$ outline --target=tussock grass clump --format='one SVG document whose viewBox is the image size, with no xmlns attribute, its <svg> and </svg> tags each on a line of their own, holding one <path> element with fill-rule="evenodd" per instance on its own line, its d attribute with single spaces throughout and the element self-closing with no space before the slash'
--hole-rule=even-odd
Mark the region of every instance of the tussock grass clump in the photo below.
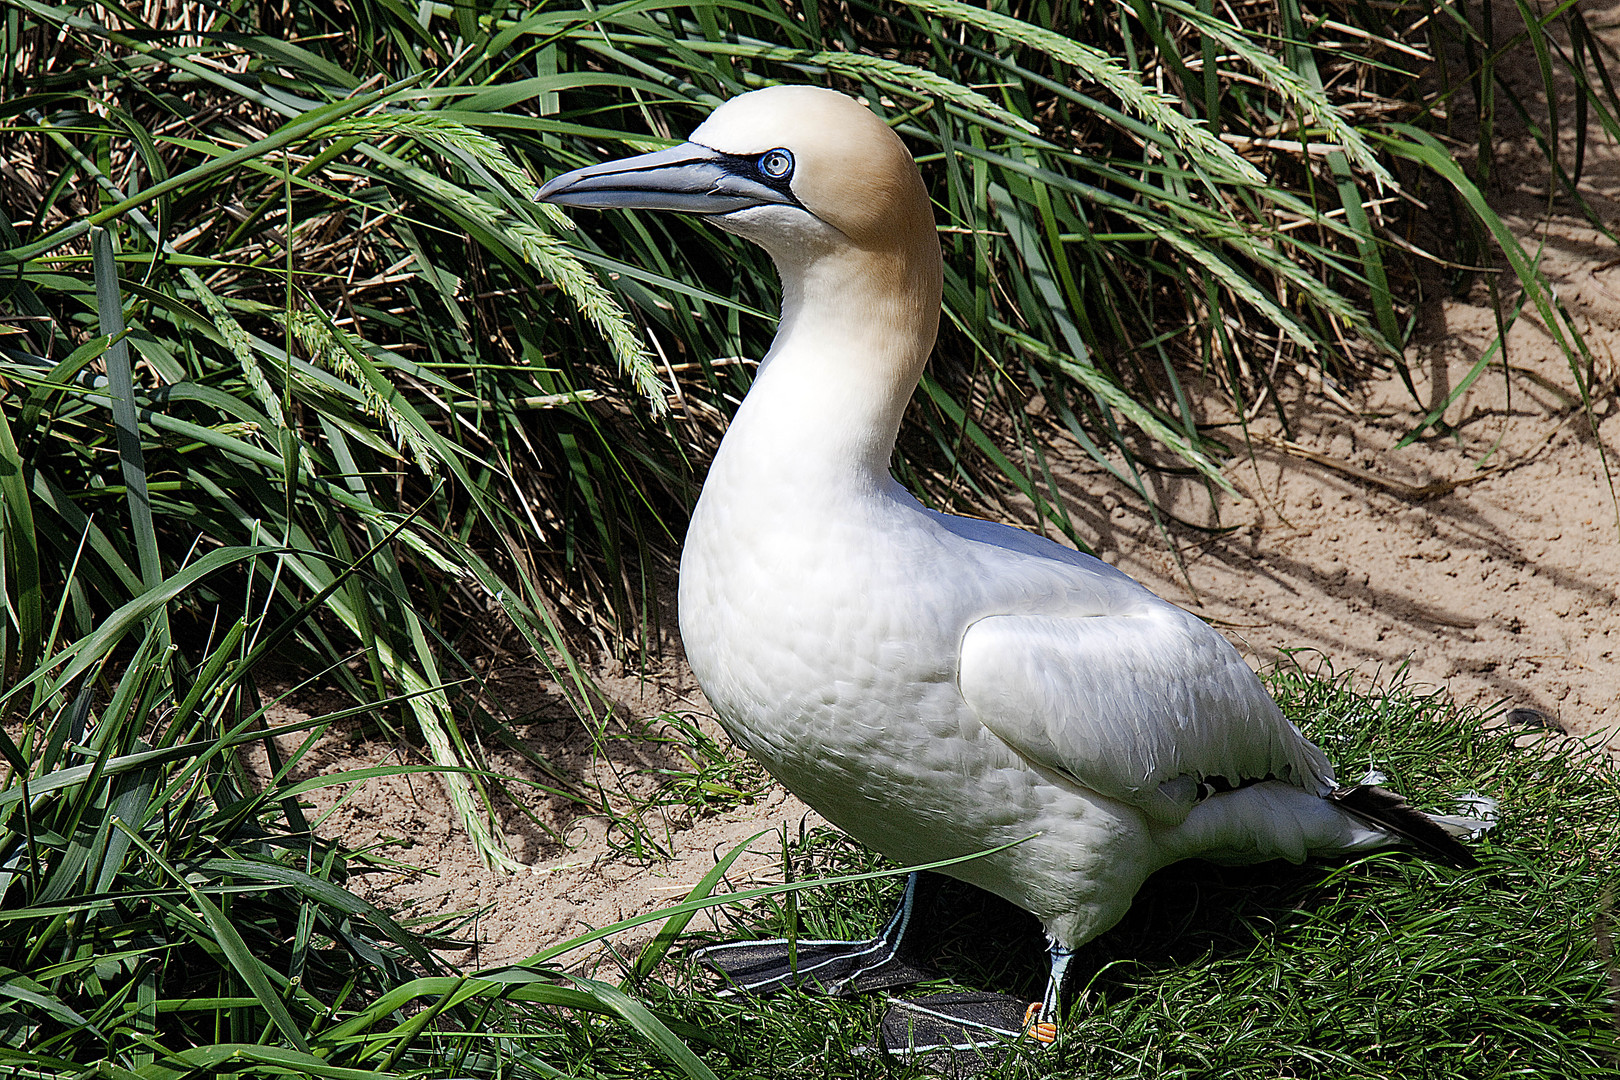
<svg viewBox="0 0 1620 1080">
<path fill-rule="evenodd" d="M 115 1077 L 172 1080 L 195 1076 L 360 1077 L 550 1077 L 563 1075 L 578 1046 L 601 1039 L 602 1017 L 626 1021 L 613 1029 L 611 1055 L 638 1056 L 690 1078 L 713 1076 L 687 1045 L 705 1043 L 705 1032 L 659 1017 L 613 986 L 538 963 L 469 979 L 439 960 L 435 948 L 456 946 L 453 924 L 402 925 L 351 891 L 355 875 L 391 865 L 322 841 L 301 797 L 316 787 L 360 783 L 379 775 L 440 770 L 424 765 L 379 766 L 294 782 L 289 776 L 324 730 L 355 718 L 347 711 L 296 725 L 270 726 L 251 672 L 296 629 L 259 617 L 226 627 L 192 667 L 164 642 L 165 622 L 149 616 L 133 655 L 112 652 L 115 635 L 49 656 L 43 671 L 70 674 L 62 686 L 30 679 L 0 697 L 21 719 L 0 736 L 6 767 L 0 798 L 0 1073 L 21 1078 Z M 250 773 L 240 753 L 261 743 L 271 775 Z M 176 669 L 184 672 L 183 694 L 165 681 Z"/>
</svg>

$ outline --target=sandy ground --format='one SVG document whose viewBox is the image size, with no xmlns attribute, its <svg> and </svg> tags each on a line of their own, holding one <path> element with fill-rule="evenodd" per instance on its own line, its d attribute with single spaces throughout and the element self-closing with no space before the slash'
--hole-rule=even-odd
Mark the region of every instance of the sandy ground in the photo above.
<svg viewBox="0 0 1620 1080">
<path fill-rule="evenodd" d="M 1373 683 L 1405 671 L 1412 683 L 1444 688 L 1462 702 L 1537 710 L 1549 725 L 1620 747 L 1620 604 L 1620 522 L 1609 474 L 1620 476 L 1620 399 L 1615 390 L 1620 324 L 1620 254 L 1566 205 L 1549 202 L 1537 168 L 1522 168 L 1534 180 L 1501 192 L 1495 203 L 1529 252 L 1543 243 L 1542 265 L 1595 356 L 1592 414 L 1579 407 L 1567 362 L 1528 308 L 1508 337 L 1506 376 L 1499 361 L 1445 415 L 1451 431 L 1396 450 L 1400 437 L 1468 372 L 1492 341 L 1495 321 L 1483 292 L 1428 304 L 1411 355 L 1421 405 L 1392 377 L 1353 388 L 1297 388 L 1288 432 L 1265 415 L 1252 425 L 1254 453 L 1228 470 L 1240 493 L 1212 507 L 1202 486 L 1162 489 L 1163 498 L 1185 520 L 1230 527 L 1218 535 L 1172 525 L 1166 538 L 1114 483 L 1076 456 L 1064 477 L 1071 512 L 1095 551 L 1222 629 L 1262 668 L 1296 649 Z M 367 879 L 372 900 L 410 916 L 461 913 L 463 937 L 478 943 L 452 957 L 472 968 L 519 960 L 557 941 L 678 899 L 733 845 L 761 831 L 797 830 L 818 820 L 802 804 L 756 775 L 759 795 L 726 812 L 677 806 L 653 812 L 647 832 L 674 855 L 666 860 L 626 848 L 627 833 L 569 801 L 535 792 L 528 800 L 533 818 L 511 811 L 502 822 L 516 855 L 533 868 L 511 876 L 482 869 L 455 825 L 436 781 L 423 776 L 374 779 L 357 791 L 323 790 L 310 799 L 328 817 L 323 830 L 362 845 L 394 837 L 385 854 L 423 870 Z M 530 718 L 520 733 L 576 784 L 595 785 L 623 809 L 657 789 L 659 769 L 687 769 L 674 746 L 619 739 L 643 719 L 674 708 L 702 718 L 703 700 L 675 656 L 662 671 L 608 681 L 622 714 L 595 740 L 524 672 L 506 679 L 509 713 Z M 304 764 L 306 773 L 419 759 L 398 746 L 331 738 Z M 1583 184 L 1603 220 L 1620 221 L 1620 153 L 1595 140 Z M 768 834 L 729 876 L 730 887 L 779 879 L 781 839 Z M 497 769 L 542 783 L 549 778 L 512 752 L 493 750 Z M 1505 160 L 1533 161 L 1529 147 L 1508 147 Z M 645 928 L 618 940 L 629 951 L 652 932 Z M 596 949 L 572 959 L 599 964 L 607 955 Z M 300 699 L 300 709 L 319 712 L 320 702 Z"/>
<path fill-rule="evenodd" d="M 492 679 L 508 714 L 529 718 L 514 725 L 516 735 L 545 758 L 545 769 L 508 748 L 486 748 L 491 769 L 516 780 L 510 789 L 524 806 L 500 798 L 502 834 L 524 869 L 510 874 L 483 866 L 456 819 L 443 788 L 431 775 L 404 773 L 315 790 L 304 797 L 321 835 L 341 838 L 354 848 L 368 848 L 408 869 L 365 873 L 349 883 L 358 893 L 400 918 L 439 922 L 468 947 L 444 950 L 445 957 L 472 970 L 516 962 L 574 936 L 678 901 L 735 846 L 757 837 L 728 871 L 720 893 L 781 882 L 783 831 L 790 841 L 825 822 L 729 746 L 682 662 L 641 678 L 603 676 L 599 682 L 619 707 L 594 735 L 543 682 L 524 670 Z M 346 729 L 327 733 L 297 764 L 300 779 L 371 767 L 427 763 L 420 751 L 404 744 L 361 737 Z M 696 797 L 680 802 L 669 791 L 670 775 L 693 775 L 701 763 L 693 728 L 726 756 L 725 771 L 702 773 L 748 794 L 746 798 L 724 797 L 713 810 Z M 614 950 L 631 955 L 657 931 L 657 924 L 635 928 L 562 959 L 585 969 L 612 962 Z M 342 707 L 342 700 L 301 693 L 270 711 L 277 722 L 296 722 Z M 720 929 L 726 913 L 695 919 L 690 929 Z M 251 768 L 264 776 L 268 761 L 257 746 L 248 754 Z M 277 740 L 284 756 L 291 756 L 299 739 L 288 735 Z M 601 803 L 581 806 L 580 796 Z"/>
</svg>

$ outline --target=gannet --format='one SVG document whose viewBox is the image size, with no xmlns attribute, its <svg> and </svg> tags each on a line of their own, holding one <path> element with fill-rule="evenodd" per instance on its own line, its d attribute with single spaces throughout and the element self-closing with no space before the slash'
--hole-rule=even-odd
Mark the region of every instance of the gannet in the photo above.
<svg viewBox="0 0 1620 1080">
<path fill-rule="evenodd" d="M 942 258 L 930 198 L 903 141 L 865 106 L 834 90 L 778 85 L 726 101 L 681 146 L 572 171 L 546 182 L 537 198 L 566 206 L 686 211 L 762 246 L 774 260 L 783 287 L 780 326 L 711 466 L 685 540 L 679 574 L 678 625 L 691 668 L 730 737 L 796 795 L 854 838 L 902 864 L 917 865 L 1013 845 L 946 870 L 1037 915 L 1050 942 L 1051 976 L 1033 1021 L 1038 1038 L 1053 1038 L 1072 952 L 1117 922 L 1148 875 L 1185 857 L 1244 863 L 1410 842 L 1465 864 L 1469 855 L 1453 838 L 1479 823 L 1424 816 L 1381 787 L 1339 785 L 1327 757 L 1289 722 L 1236 651 L 1216 630 L 1104 562 L 1015 527 L 928 510 L 888 471 L 903 413 L 933 348 L 942 304 Z M 891 925 L 871 943 L 799 943 L 799 971 L 772 970 L 745 985 L 767 991 L 815 968 L 827 988 L 883 985 L 912 915 L 915 877 Z"/>
</svg>

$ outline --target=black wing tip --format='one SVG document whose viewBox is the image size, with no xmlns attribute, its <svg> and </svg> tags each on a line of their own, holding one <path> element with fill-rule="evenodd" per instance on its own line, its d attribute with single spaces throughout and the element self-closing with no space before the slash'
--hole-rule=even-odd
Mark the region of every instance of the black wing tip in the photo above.
<svg viewBox="0 0 1620 1080">
<path fill-rule="evenodd" d="M 1401 796 L 1387 789 L 1370 784 L 1359 784 L 1336 788 L 1326 797 L 1352 815 L 1373 826 L 1401 837 L 1422 853 L 1440 862 L 1461 869 L 1472 869 L 1478 866 L 1478 860 L 1459 840 L 1433 819 L 1414 807 Z"/>
</svg>

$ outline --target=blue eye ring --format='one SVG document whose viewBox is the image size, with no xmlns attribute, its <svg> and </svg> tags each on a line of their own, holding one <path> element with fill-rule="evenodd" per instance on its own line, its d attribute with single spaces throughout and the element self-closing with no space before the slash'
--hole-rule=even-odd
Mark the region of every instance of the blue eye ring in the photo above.
<svg viewBox="0 0 1620 1080">
<path fill-rule="evenodd" d="M 774 180 L 784 179 L 792 173 L 794 166 L 794 159 L 790 151 L 784 148 L 775 148 L 764 153 L 757 160 L 758 169 L 767 177 Z"/>
</svg>

